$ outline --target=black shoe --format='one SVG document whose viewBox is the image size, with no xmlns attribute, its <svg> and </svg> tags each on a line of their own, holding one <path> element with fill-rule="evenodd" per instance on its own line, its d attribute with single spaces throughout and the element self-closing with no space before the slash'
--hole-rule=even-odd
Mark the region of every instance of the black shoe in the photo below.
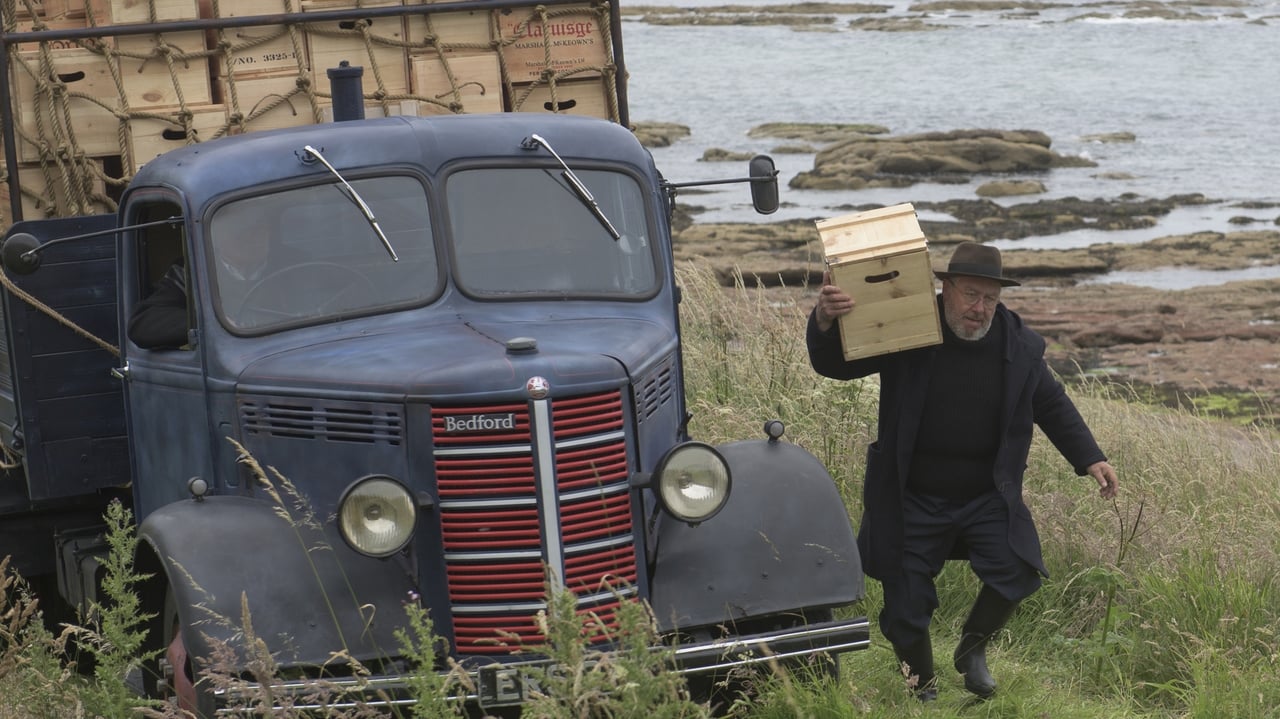
<svg viewBox="0 0 1280 719">
<path fill-rule="evenodd" d="M 985 650 L 989 637 L 975 634 L 964 634 L 954 653 L 954 664 L 956 671 L 963 675 L 965 689 L 983 699 L 989 698 L 995 694 L 996 685 L 987 668 Z"/>
<path fill-rule="evenodd" d="M 1012 615 L 1018 603 L 1006 599 L 991 587 L 983 585 L 963 628 L 962 638 L 953 655 L 954 668 L 964 676 L 964 683 L 966 690 L 984 699 L 989 698 L 996 693 L 996 684 L 988 669 L 986 659 L 986 649 L 991 637 L 1001 629 Z"/>
</svg>

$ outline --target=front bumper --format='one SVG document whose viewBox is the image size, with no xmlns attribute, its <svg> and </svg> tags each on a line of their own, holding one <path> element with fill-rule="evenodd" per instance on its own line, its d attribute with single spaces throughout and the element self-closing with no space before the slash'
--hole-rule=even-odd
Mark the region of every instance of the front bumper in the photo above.
<svg viewBox="0 0 1280 719">
<path fill-rule="evenodd" d="M 865 616 L 853 619 L 820 622 L 783 629 L 715 640 L 654 649 L 673 652 L 674 671 L 687 675 L 724 672 L 735 668 L 819 654 L 837 654 L 866 648 L 871 644 L 869 623 Z M 406 677 L 386 675 L 360 678 L 327 678 L 320 680 L 281 681 L 268 685 L 246 682 L 214 692 L 218 715 L 241 714 L 239 707 L 259 704 L 264 697 L 271 697 L 278 707 L 287 706 L 296 711 L 333 711 L 361 706 L 378 707 L 406 706 L 414 703 Z M 446 699 L 476 703 L 485 707 L 517 706 L 526 700 L 526 686 L 522 679 L 524 669 L 540 662 L 521 662 L 489 665 L 468 671 L 472 691 L 451 693 Z"/>
</svg>

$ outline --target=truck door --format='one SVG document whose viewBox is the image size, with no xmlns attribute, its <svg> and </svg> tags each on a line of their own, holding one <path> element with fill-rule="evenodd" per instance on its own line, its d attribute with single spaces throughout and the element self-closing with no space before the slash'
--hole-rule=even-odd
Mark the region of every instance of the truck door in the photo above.
<svg viewBox="0 0 1280 719">
<path fill-rule="evenodd" d="M 185 220 L 128 231 L 121 235 L 120 272 L 121 283 L 120 304 L 121 347 L 124 364 L 126 406 L 134 475 L 133 491 L 138 522 L 157 508 L 188 497 L 187 481 L 196 475 L 213 481 L 206 407 L 204 355 L 193 297 L 191 249 Z M 182 206 L 173 198 L 160 195 L 142 200 L 132 199 L 125 222 L 130 226 L 183 216 Z"/>
</svg>

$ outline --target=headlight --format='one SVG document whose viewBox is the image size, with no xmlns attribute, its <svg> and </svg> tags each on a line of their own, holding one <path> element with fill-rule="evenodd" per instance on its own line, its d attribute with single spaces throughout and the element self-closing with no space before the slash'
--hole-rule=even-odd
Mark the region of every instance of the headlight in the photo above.
<svg viewBox="0 0 1280 719">
<path fill-rule="evenodd" d="M 394 554 L 407 544 L 414 530 L 416 518 L 416 506 L 410 492 L 399 482 L 384 476 L 369 476 L 359 480 L 348 489 L 341 502 L 338 514 L 339 528 L 344 538 L 353 549 L 368 556 L 382 557 Z"/>
<path fill-rule="evenodd" d="M 715 515 L 723 506 L 729 495 L 731 483 L 730 471 L 727 463 L 721 455 L 709 445 L 691 442 L 679 446 L 669 452 L 656 470 L 654 484 L 664 508 L 675 517 L 691 524 L 697 524 Z"/>
</svg>

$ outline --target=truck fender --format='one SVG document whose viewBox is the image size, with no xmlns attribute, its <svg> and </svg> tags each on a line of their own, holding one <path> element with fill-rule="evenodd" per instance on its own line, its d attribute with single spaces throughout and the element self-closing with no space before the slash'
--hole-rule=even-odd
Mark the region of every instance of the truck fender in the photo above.
<svg viewBox="0 0 1280 719">
<path fill-rule="evenodd" d="M 265 641 L 281 665 L 324 665 L 341 650 L 362 661 L 396 655 L 395 629 L 407 626 L 403 605 L 416 591 L 407 567 L 395 558 L 377 559 L 364 556 L 349 548 L 332 525 L 322 527 L 283 518 L 272 502 L 241 496 L 215 496 L 169 504 L 149 514 L 139 528 L 139 567 L 157 567 L 167 580 L 188 654 L 197 658 L 211 657 L 213 648 L 225 642 L 243 656 L 242 593 L 246 601 L 254 635 Z"/>
<path fill-rule="evenodd" d="M 660 630 L 711 625 L 797 610 L 833 607 L 854 603 L 864 595 L 864 579 L 854 533 L 847 510 L 830 474 L 816 457 L 796 445 L 780 441 L 750 440 L 717 446 L 731 467 L 732 488 L 729 500 L 717 515 L 694 527 L 664 515 L 659 523 L 655 566 L 651 582 L 651 603 Z"/>
</svg>

